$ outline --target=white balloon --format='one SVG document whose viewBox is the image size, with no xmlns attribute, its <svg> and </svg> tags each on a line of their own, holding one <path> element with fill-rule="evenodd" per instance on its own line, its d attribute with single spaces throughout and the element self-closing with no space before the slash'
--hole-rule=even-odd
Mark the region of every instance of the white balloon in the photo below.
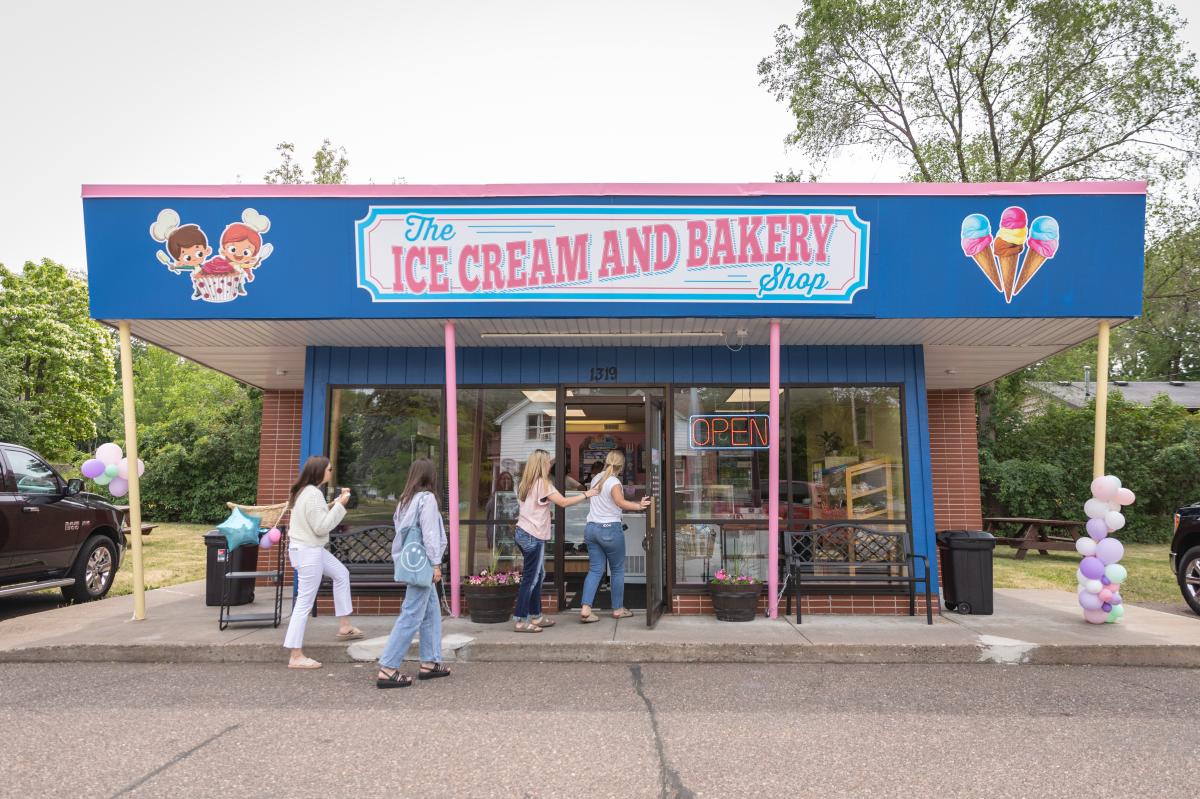
<svg viewBox="0 0 1200 799">
<path fill-rule="evenodd" d="M 1107 503 L 1108 509 L 1110 511 L 1120 511 L 1122 507 L 1120 503 L 1114 500 Z"/>
<path fill-rule="evenodd" d="M 1077 569 L 1076 575 L 1078 584 L 1081 588 L 1089 579 L 1084 575 L 1081 570 Z"/>
<path fill-rule="evenodd" d="M 1075 542 L 1075 547 L 1080 556 L 1087 557 L 1095 555 L 1097 547 L 1097 542 L 1087 536 L 1083 536 Z M 1082 577 L 1082 572 L 1078 572 L 1079 576 Z"/>
<path fill-rule="evenodd" d="M 1107 501 L 1094 498 L 1088 500 L 1084 506 L 1084 512 L 1090 518 L 1103 518 L 1105 514 L 1109 512 Z"/>
<path fill-rule="evenodd" d="M 1125 525 L 1125 517 L 1119 511 L 1109 511 L 1104 516 L 1104 520 L 1110 531 L 1116 531 L 1122 529 Z"/>
<path fill-rule="evenodd" d="M 1084 585 L 1085 590 L 1090 593 L 1098 594 L 1104 587 L 1101 581 L 1097 579 L 1089 579 Z"/>
</svg>

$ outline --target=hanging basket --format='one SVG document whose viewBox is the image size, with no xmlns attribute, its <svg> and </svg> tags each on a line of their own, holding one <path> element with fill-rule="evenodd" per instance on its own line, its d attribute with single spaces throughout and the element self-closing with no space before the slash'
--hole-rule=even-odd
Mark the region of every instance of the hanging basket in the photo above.
<svg viewBox="0 0 1200 799">
<path fill-rule="evenodd" d="M 259 517 L 261 526 L 267 529 L 275 527 L 280 523 L 287 510 L 287 502 L 268 505 L 242 505 L 227 501 L 226 506 L 231 510 L 236 508 L 248 515 Z"/>
</svg>

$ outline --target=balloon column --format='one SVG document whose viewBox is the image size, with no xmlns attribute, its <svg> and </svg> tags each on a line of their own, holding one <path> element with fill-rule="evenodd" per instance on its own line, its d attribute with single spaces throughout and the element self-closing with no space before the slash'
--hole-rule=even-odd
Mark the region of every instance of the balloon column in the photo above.
<svg viewBox="0 0 1200 799">
<path fill-rule="evenodd" d="M 124 457 L 121 449 L 116 443 L 105 443 L 98 448 L 93 458 L 86 460 L 80 468 L 82 475 L 101 486 L 105 486 L 113 497 L 124 497 L 128 491 L 129 461 Z M 139 477 L 145 472 L 143 460 L 137 459 L 137 473 Z"/>
<path fill-rule="evenodd" d="M 1078 598 L 1086 621 L 1093 624 L 1114 623 L 1124 615 L 1123 601 L 1119 592 L 1128 572 L 1119 562 L 1124 553 L 1123 545 L 1110 535 L 1124 527 L 1126 521 L 1120 509 L 1135 502 L 1135 494 L 1123 486 L 1116 476 L 1109 475 L 1095 478 L 1091 484 L 1092 498 L 1085 503 L 1084 510 L 1089 519 L 1086 525 L 1087 537 L 1081 537 L 1076 543 L 1076 549 L 1083 558 L 1076 575 L 1079 583 Z"/>
</svg>

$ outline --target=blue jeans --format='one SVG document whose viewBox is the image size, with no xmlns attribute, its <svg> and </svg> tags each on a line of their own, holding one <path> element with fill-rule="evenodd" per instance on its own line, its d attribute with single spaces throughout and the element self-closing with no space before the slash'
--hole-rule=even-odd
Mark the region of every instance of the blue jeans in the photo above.
<svg viewBox="0 0 1200 799">
<path fill-rule="evenodd" d="M 526 621 L 531 615 L 537 617 L 542 615 L 541 593 L 545 574 L 544 563 L 545 542 L 532 536 L 517 526 L 515 536 L 515 543 L 524 555 L 521 580 L 517 596 L 514 617 L 520 621 Z"/>
<path fill-rule="evenodd" d="M 625 544 L 623 526 L 621 522 L 601 524 L 590 522 L 586 524 L 584 537 L 589 557 L 589 570 L 584 583 L 582 605 L 591 606 L 607 563 L 610 576 L 612 604 L 614 610 L 623 607 Z"/>
<path fill-rule="evenodd" d="M 420 661 L 428 663 L 441 662 L 441 612 L 435 584 L 428 587 L 407 586 L 401 612 L 394 625 L 379 661 L 381 666 L 390 669 L 399 669 L 416 633 L 420 631 L 419 647 Z"/>
</svg>

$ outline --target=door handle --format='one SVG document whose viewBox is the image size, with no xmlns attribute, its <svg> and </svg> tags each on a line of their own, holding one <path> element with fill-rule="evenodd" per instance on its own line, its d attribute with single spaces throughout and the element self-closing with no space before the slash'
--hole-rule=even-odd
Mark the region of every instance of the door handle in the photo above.
<svg viewBox="0 0 1200 799">
<path fill-rule="evenodd" d="M 40 511 L 40 509 L 36 507 L 30 506 L 22 506 L 22 513 L 36 513 Z"/>
<path fill-rule="evenodd" d="M 649 525 L 651 529 L 657 529 L 656 522 L 656 516 L 657 496 L 652 496 L 650 505 L 649 506 Z"/>
</svg>

